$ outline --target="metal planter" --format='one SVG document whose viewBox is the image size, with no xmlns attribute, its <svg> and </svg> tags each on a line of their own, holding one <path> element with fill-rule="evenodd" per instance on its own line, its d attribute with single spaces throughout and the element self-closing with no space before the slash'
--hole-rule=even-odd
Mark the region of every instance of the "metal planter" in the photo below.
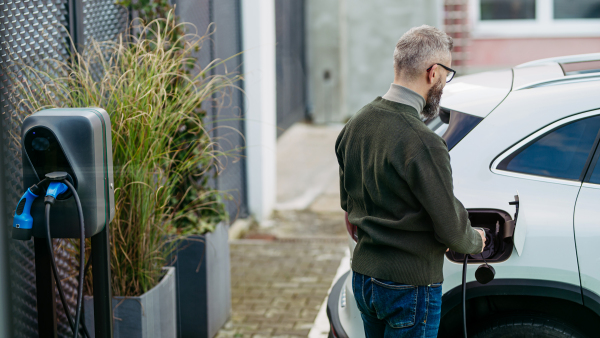
<svg viewBox="0 0 600 338">
<path fill-rule="evenodd" d="M 176 268 L 177 282 L 177 305 L 178 309 L 177 338 L 213 338 L 231 315 L 231 293 L 230 256 L 228 238 L 228 226 L 224 223 L 219 223 L 214 232 L 199 236 L 192 236 L 188 239 L 179 241 L 176 252 L 176 257 L 173 264 Z"/>
<path fill-rule="evenodd" d="M 113 311 L 113 316 L 114 338 L 168 338 L 175 337 L 177 332 L 176 299 L 176 272 L 174 267 L 168 267 L 164 268 L 166 273 L 158 285 L 142 295 L 138 297 L 113 297 L 112 301 Z M 94 320 L 93 297 L 87 295 L 84 300 L 84 312 L 85 322 L 90 333 L 91 337 L 95 337 L 94 328 Z"/>
</svg>

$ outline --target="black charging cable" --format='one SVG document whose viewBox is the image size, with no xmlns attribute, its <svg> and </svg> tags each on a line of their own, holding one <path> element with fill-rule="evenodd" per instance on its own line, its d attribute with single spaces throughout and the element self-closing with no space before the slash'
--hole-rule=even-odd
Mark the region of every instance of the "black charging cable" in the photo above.
<svg viewBox="0 0 600 338">
<path fill-rule="evenodd" d="M 468 259 L 469 255 L 465 254 L 463 265 L 462 282 L 462 302 L 463 322 L 463 326 L 464 338 L 467 338 L 467 333 L 466 306 L 466 276 Z"/>
<path fill-rule="evenodd" d="M 466 307 L 466 275 L 468 263 L 468 259 L 469 255 L 465 254 L 463 265 L 462 284 L 462 302 L 463 322 L 463 326 L 464 338 L 467 338 L 467 330 Z M 482 251 L 481 256 L 486 266 L 493 270 L 493 269 L 487 262 Z M 476 277 L 481 283 L 485 284 L 490 281 L 480 281 L 477 275 Z"/>
<path fill-rule="evenodd" d="M 81 319 L 81 311 L 83 295 L 83 288 L 85 273 L 87 266 L 85 263 L 85 233 L 83 213 L 80 199 L 72 184 L 67 179 L 62 179 L 61 182 L 65 184 L 71 191 L 76 203 L 78 212 L 80 227 L 80 258 L 79 275 L 78 296 L 76 308 L 76 318 L 74 324 L 70 314 L 63 291 L 62 284 L 58 275 L 58 271 L 54 257 L 53 246 L 50 231 L 50 213 L 51 207 L 55 200 L 52 196 L 47 196 L 45 200 L 45 218 L 47 239 L 50 253 L 52 270 L 61 301 L 70 326 L 73 332 L 73 337 L 76 338 L 78 336 L 79 326 Z M 86 337 L 91 337 L 84 322 L 82 326 Z"/>
</svg>

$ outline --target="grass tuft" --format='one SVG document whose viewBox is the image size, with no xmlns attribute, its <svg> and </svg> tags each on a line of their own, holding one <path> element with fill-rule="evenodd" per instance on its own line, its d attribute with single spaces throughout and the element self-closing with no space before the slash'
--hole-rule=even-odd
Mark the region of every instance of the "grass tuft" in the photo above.
<svg viewBox="0 0 600 338">
<path fill-rule="evenodd" d="M 174 242 L 165 238 L 176 239 L 183 234 L 202 233 L 211 230 L 225 212 L 220 194 L 209 190 L 186 189 L 186 185 L 192 186 L 209 173 L 218 173 L 223 169 L 222 158 L 230 154 L 221 151 L 206 129 L 201 104 L 232 90 L 240 77 L 232 74 L 210 76 L 212 68 L 223 65 L 226 60 L 215 60 L 202 68 L 193 57 L 207 37 L 194 34 L 177 35 L 183 24 L 178 24 L 171 11 L 167 18 L 154 20 L 146 24 L 140 21 L 132 22 L 134 35 L 122 35 L 115 41 L 92 41 L 80 52 L 73 52 L 68 62 L 50 59 L 42 60 L 34 66 L 21 65 L 18 72 L 12 74 L 17 98 L 15 103 L 22 117 L 42 109 L 62 107 L 101 107 L 109 113 L 111 119 L 115 190 L 116 213 L 110 227 L 112 284 L 114 296 L 139 296 L 156 285 L 161 277 L 161 272 Z M 212 214 L 212 219 L 203 219 L 202 214 Z M 180 36 L 174 42 L 172 36 Z"/>
</svg>

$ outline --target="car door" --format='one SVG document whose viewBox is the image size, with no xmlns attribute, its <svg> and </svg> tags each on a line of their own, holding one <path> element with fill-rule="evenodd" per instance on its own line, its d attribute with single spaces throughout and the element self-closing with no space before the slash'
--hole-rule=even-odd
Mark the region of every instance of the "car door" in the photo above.
<svg viewBox="0 0 600 338">
<path fill-rule="evenodd" d="M 582 291 L 584 303 L 591 303 L 590 299 L 600 300 L 600 164 L 598 160 L 600 156 L 600 149 L 597 147 L 594 155 L 583 181 L 577 200 L 574 213 L 574 234 L 577 250 L 578 259 Z"/>
</svg>

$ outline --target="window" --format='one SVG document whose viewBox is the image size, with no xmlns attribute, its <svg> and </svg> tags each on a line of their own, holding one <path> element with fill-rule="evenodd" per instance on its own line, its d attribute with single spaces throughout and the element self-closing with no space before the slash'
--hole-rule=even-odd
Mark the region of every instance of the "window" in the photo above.
<svg viewBox="0 0 600 338">
<path fill-rule="evenodd" d="M 435 118 L 425 122 L 427 126 L 446 141 L 449 151 L 458 143 L 474 128 L 481 122 L 482 118 L 475 116 L 443 108 L 440 108 L 440 114 Z"/>
<path fill-rule="evenodd" d="M 563 179 L 576 180 L 580 179 L 583 169 L 600 129 L 600 116 L 594 116 L 572 122 L 551 131 L 537 138 L 513 153 L 501 161 L 497 168 L 503 170 L 522 173 Z"/>
<path fill-rule="evenodd" d="M 535 0 L 481 0 L 480 11 L 481 9 L 481 20 L 496 20 L 519 19 L 535 19 L 535 7 L 536 3 Z"/>
<path fill-rule="evenodd" d="M 600 0 L 470 0 L 469 4 L 473 38 L 490 38 L 499 37 L 503 38 L 518 37 L 600 37 Z"/>
<path fill-rule="evenodd" d="M 597 19 L 600 18 L 600 0 L 554 0 L 554 19 L 588 19 L 593 18 Z"/>
</svg>

